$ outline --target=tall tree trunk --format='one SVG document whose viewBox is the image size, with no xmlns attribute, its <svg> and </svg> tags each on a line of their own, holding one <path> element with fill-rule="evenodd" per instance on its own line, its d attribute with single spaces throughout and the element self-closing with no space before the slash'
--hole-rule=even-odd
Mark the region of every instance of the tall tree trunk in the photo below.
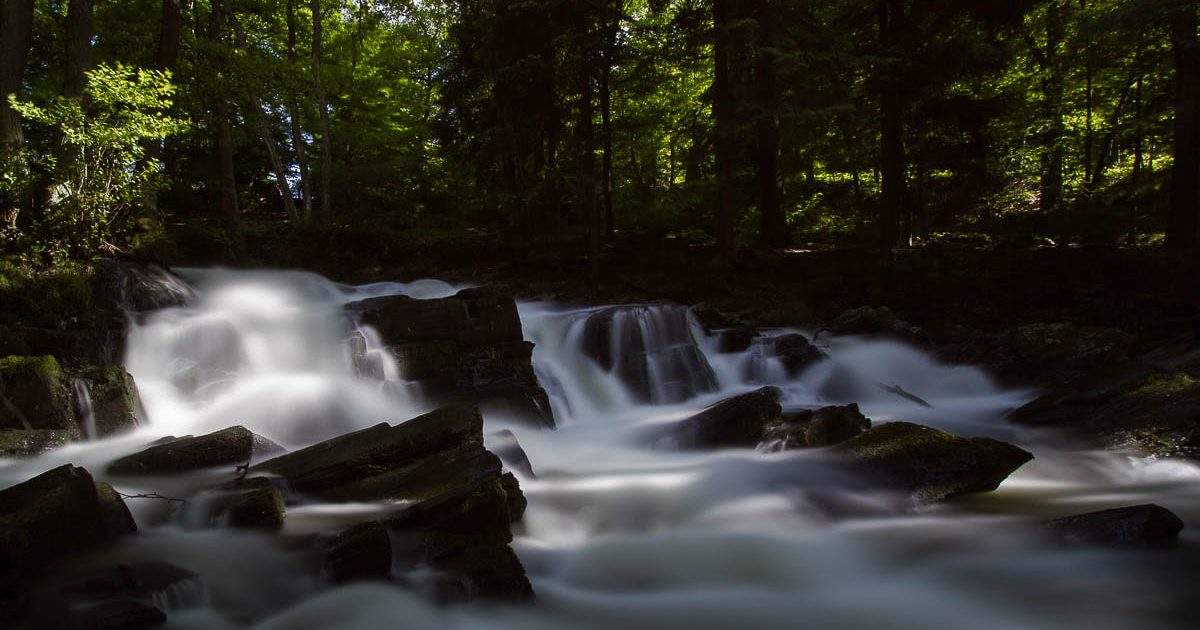
<svg viewBox="0 0 1200 630">
<path fill-rule="evenodd" d="M 903 6 L 901 0 L 880 0 L 877 4 L 879 28 L 879 41 L 884 54 L 893 58 L 893 63 L 879 67 L 877 78 L 880 91 L 880 170 L 882 179 L 878 237 L 882 248 L 891 249 L 900 243 L 900 220 L 903 213 L 906 193 L 906 162 L 903 135 L 903 113 L 905 108 L 904 97 L 897 67 L 901 56 L 898 44 L 898 36 L 902 28 Z"/>
<path fill-rule="evenodd" d="M 603 59 L 600 80 L 601 131 L 603 139 L 602 156 L 602 196 L 605 240 L 611 242 L 615 234 L 615 220 L 612 197 L 613 147 L 613 137 L 611 121 L 611 74 L 615 61 L 616 39 L 623 10 L 623 0 L 611 0 L 610 15 L 607 15 L 604 38 Z"/>
<path fill-rule="evenodd" d="M 1134 162 L 1131 175 L 1131 181 L 1135 189 L 1140 182 L 1144 164 L 1144 154 L 1145 134 L 1144 127 L 1143 78 L 1139 75 L 1135 88 L 1135 92 L 1134 149 Z"/>
<path fill-rule="evenodd" d="M 295 89 L 288 88 L 288 113 L 291 141 L 299 173 L 302 202 L 301 223 L 306 223 L 312 218 L 313 204 L 312 200 L 310 170 L 307 154 L 307 145 L 303 134 L 299 101 Z M 296 48 L 298 23 L 296 13 L 296 0 L 287 0 L 287 58 L 294 72 L 298 59 Z"/>
<path fill-rule="evenodd" d="M 161 0 L 161 10 L 158 45 L 155 57 L 155 68 L 164 71 L 173 71 L 176 65 L 180 48 L 182 25 L 182 11 L 185 0 Z M 158 222 L 158 189 L 152 185 L 146 187 L 143 203 L 145 216 L 155 222 Z M 145 160 L 161 160 L 163 156 L 163 140 L 152 140 L 144 143 Z"/>
<path fill-rule="evenodd" d="M 779 166 L 781 137 L 780 133 L 774 40 L 775 22 L 778 18 L 777 8 L 771 0 L 757 0 L 755 8 L 757 29 L 755 81 L 757 142 L 756 151 L 758 187 L 758 202 L 761 223 L 760 232 L 762 244 L 767 247 L 786 247 L 789 240 L 786 218 L 782 206 Z"/>
<path fill-rule="evenodd" d="M 1061 205 L 1063 194 L 1063 152 L 1062 141 L 1065 129 L 1062 110 L 1063 88 L 1062 64 L 1059 55 L 1060 44 L 1063 38 L 1063 6 L 1061 0 L 1053 0 L 1047 5 L 1046 26 L 1046 39 L 1042 85 L 1043 98 L 1042 112 L 1045 128 L 1042 141 L 1040 195 L 1040 209 L 1044 212 L 1054 211 Z"/>
<path fill-rule="evenodd" d="M 3 158 L 21 145 L 23 137 L 19 115 L 8 104 L 8 95 L 21 96 L 24 74 L 32 39 L 32 24 L 34 9 L 34 0 L 3 0 L 0 10 L 0 158 Z"/>
<path fill-rule="evenodd" d="M 716 213 L 716 236 L 720 254 L 727 256 L 732 255 L 735 244 L 734 239 L 735 207 L 734 148 L 736 128 L 734 105 L 730 73 L 731 58 L 730 51 L 730 21 L 729 0 L 713 0 L 714 58 L 714 76 L 712 88 L 712 106 L 715 130 L 714 156 L 716 165 L 718 193 Z"/>
<path fill-rule="evenodd" d="M 1170 34 L 1175 64 L 1174 162 L 1172 168 L 1170 204 L 1166 236 L 1167 246 L 1174 248 L 1195 248 L 1200 238 L 1200 152 L 1200 42 L 1197 35 L 1198 19 L 1195 5 L 1177 8 L 1170 18 Z"/>
<path fill-rule="evenodd" d="M 332 168 L 332 143 L 328 107 L 323 86 L 321 56 L 322 58 L 323 32 L 321 0 L 310 0 L 310 7 L 312 18 L 312 69 L 314 80 L 315 98 L 321 124 L 321 194 L 320 217 L 323 222 L 328 223 L 332 221 L 330 181 Z"/>
<path fill-rule="evenodd" d="M 63 94 L 68 97 L 78 97 L 82 94 L 85 83 L 85 72 L 90 68 L 93 31 L 92 8 L 92 0 L 69 0 L 66 21 L 65 54 L 65 68 Z"/>
<path fill-rule="evenodd" d="M 232 108 L 223 94 L 214 94 L 211 109 L 218 177 L 218 207 L 219 213 L 233 242 L 234 254 L 240 258 L 244 252 L 244 243 L 242 239 L 240 210 L 238 204 L 234 160 L 234 145 L 231 120 Z M 229 12 L 228 0 L 212 0 L 207 38 L 216 45 L 223 40 Z M 216 67 L 218 73 L 224 72 L 224 68 Z"/>
</svg>

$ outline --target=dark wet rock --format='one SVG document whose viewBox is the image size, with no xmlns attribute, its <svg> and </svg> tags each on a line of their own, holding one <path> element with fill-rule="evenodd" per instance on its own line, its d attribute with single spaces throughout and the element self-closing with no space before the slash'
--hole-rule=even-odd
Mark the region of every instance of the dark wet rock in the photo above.
<svg viewBox="0 0 1200 630">
<path fill-rule="evenodd" d="M 497 456 L 508 469 L 517 471 L 524 477 L 532 478 L 536 477 L 529 458 L 511 430 L 504 429 L 488 434 L 485 439 L 487 449 Z"/>
<path fill-rule="evenodd" d="M 824 447 L 836 445 L 869 430 L 872 422 L 860 413 L 857 403 L 843 406 L 832 406 L 786 414 L 780 420 L 765 431 L 760 449 L 769 452 L 788 450 L 799 448 Z"/>
<path fill-rule="evenodd" d="M 385 379 L 384 365 L 380 357 L 368 353 L 366 336 L 361 332 L 355 329 L 345 341 L 351 358 L 352 367 L 357 375 L 361 377 L 381 380 Z"/>
<path fill-rule="evenodd" d="M 82 368 L 77 376 L 86 384 L 91 401 L 97 435 L 102 437 L 116 434 L 130 430 L 138 425 L 143 414 L 141 401 L 133 377 L 119 365 L 96 365 Z M 82 418 L 82 413 L 77 409 L 77 417 Z"/>
<path fill-rule="evenodd" d="M 196 573 L 165 562 L 151 561 L 106 567 L 69 578 L 68 582 L 60 588 L 60 593 L 72 601 L 94 601 L 118 598 L 129 598 L 151 603 L 165 609 L 202 605 L 207 599 L 205 586 Z"/>
<path fill-rule="evenodd" d="M 535 595 L 520 560 L 510 546 L 486 546 L 465 549 L 441 558 L 436 564 L 451 577 L 451 581 L 444 581 L 437 595 L 439 600 L 445 603 L 468 601 L 479 598 L 495 601 L 518 603 L 532 601 Z"/>
<path fill-rule="evenodd" d="M 809 342 L 807 338 L 797 333 L 791 333 L 774 338 L 774 353 L 781 361 L 789 376 L 798 375 L 811 365 L 827 358 L 825 353 Z"/>
<path fill-rule="evenodd" d="M 261 463 L 252 468 L 252 472 L 276 474 L 286 479 L 290 488 L 299 493 L 333 501 L 362 501 L 404 499 L 414 500 L 436 495 L 446 489 L 468 484 L 482 478 L 498 476 L 502 467 L 500 459 L 483 448 L 482 419 L 477 406 L 461 403 L 443 407 L 394 426 L 385 423 L 334 438 Z"/>
<path fill-rule="evenodd" d="M 369 580 L 384 580 L 389 577 L 393 560 L 390 536 L 386 528 L 377 521 L 370 521 L 351 528 L 341 533 L 326 544 L 323 562 L 323 575 L 334 583 Z"/>
<path fill-rule="evenodd" d="M 79 434 L 77 430 L 55 429 L 21 429 L 19 430 L 0 430 L 0 457 L 30 457 L 60 447 L 79 438 Z"/>
<path fill-rule="evenodd" d="M 1033 459 L 1032 454 L 1014 445 L 988 438 L 963 438 L 940 430 L 905 422 L 893 422 L 880 425 L 834 447 L 834 451 L 846 459 L 851 468 L 869 474 L 882 483 L 907 493 L 918 503 L 935 502 L 966 494 L 991 491 L 1020 466 Z"/>
<path fill-rule="evenodd" d="M 779 401 L 782 392 L 776 387 L 765 387 L 758 390 L 729 398 L 717 403 L 694 415 L 681 421 L 673 427 L 667 441 L 676 447 L 689 449 L 737 447 L 754 447 L 762 441 L 766 428 L 780 423 L 782 411 Z"/>
<path fill-rule="evenodd" d="M 753 329 L 746 327 L 737 327 L 721 330 L 716 332 L 717 342 L 717 351 L 721 353 L 738 353 L 743 352 L 749 349 L 756 335 Z"/>
<path fill-rule="evenodd" d="M 1070 516 L 1045 522 L 1044 526 L 1058 539 L 1065 543 L 1088 546 L 1139 548 L 1158 548 L 1174 546 L 1184 526 L 1182 520 L 1170 510 L 1154 504 L 1143 504 Z"/>
<path fill-rule="evenodd" d="M 166 614 L 158 608 L 134 599 L 121 598 L 106 601 L 74 610 L 69 612 L 70 621 L 66 627 L 82 630 L 134 630 L 158 627 L 164 624 L 167 620 Z"/>
<path fill-rule="evenodd" d="M 97 262 L 94 274 L 96 302 L 98 306 L 117 310 L 148 311 L 186 304 L 195 297 L 195 292 L 188 283 L 167 269 L 157 265 L 106 259 Z"/>
<path fill-rule="evenodd" d="M 235 426 L 201 436 L 188 436 L 161 441 L 140 452 L 117 459 L 109 465 L 108 472 L 118 475 L 170 474 L 221 466 L 233 467 L 247 464 L 254 455 L 281 452 L 283 448 L 241 426 Z"/>
<path fill-rule="evenodd" d="M 402 378 L 420 382 L 426 392 L 445 401 L 502 402 L 510 411 L 539 425 L 554 427 L 553 415 L 547 396 L 538 383 L 531 361 L 532 344 L 524 341 L 515 302 L 511 296 L 490 287 L 464 289 L 449 298 L 419 300 L 403 296 L 388 296 L 355 302 L 347 307 L 378 332 L 397 357 Z"/>
<path fill-rule="evenodd" d="M 188 510 L 200 508 L 205 511 L 204 517 L 208 523 L 238 528 L 273 530 L 278 530 L 283 526 L 286 512 L 286 508 L 283 494 L 266 476 L 234 480 L 204 493 L 188 506 Z"/>
<path fill-rule="evenodd" d="M 923 334 L 921 330 L 896 316 L 891 309 L 885 306 L 877 307 L 865 306 L 845 311 L 840 314 L 830 323 L 825 328 L 831 332 L 848 335 L 876 335 L 893 336 L 913 340 L 920 339 Z"/>
<path fill-rule="evenodd" d="M 681 402 L 698 394 L 716 391 L 716 376 L 694 338 L 686 307 L 670 304 L 647 304 L 604 308 L 590 313 L 584 323 L 582 351 L 603 369 L 616 375 L 627 386 L 636 401 L 655 404 Z"/>
<path fill-rule="evenodd" d="M 77 429 L 72 409 L 69 383 L 58 361 L 52 355 L 40 356 L 10 356 L 0 359 L 0 429 Z"/>
<path fill-rule="evenodd" d="M 510 472 L 506 472 L 500 476 L 499 480 L 505 493 L 508 510 L 511 522 L 517 522 L 521 520 L 528 505 L 528 502 L 521 490 L 519 480 Z"/>
<path fill-rule="evenodd" d="M 136 526 L 123 500 L 108 484 L 95 482 L 86 469 L 65 465 L 46 472 L 20 484 L 0 491 L 0 566 L 20 568 L 27 571 L 39 571 L 62 559 L 71 558 L 107 545 L 123 535 L 135 532 Z"/>
</svg>

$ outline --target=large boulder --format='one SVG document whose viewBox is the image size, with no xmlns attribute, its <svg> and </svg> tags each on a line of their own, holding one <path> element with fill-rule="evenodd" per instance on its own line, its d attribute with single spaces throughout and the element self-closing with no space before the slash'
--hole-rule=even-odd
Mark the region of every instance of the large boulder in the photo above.
<svg viewBox="0 0 1200 630">
<path fill-rule="evenodd" d="M 811 365 L 827 358 L 826 354 L 815 346 L 805 337 L 798 333 L 792 333 L 773 338 L 773 345 L 774 355 L 779 358 L 789 376 L 795 376 L 801 373 Z"/>
<path fill-rule="evenodd" d="M 753 447 L 762 442 L 766 428 L 779 423 L 782 415 L 782 408 L 779 403 L 782 392 L 776 387 L 764 387 L 755 391 L 725 399 L 675 424 L 665 441 L 668 445 L 688 449 L 742 447 Z"/>
<path fill-rule="evenodd" d="M 286 510 L 283 493 L 267 477 L 252 477 L 254 478 L 237 479 L 201 493 L 185 507 L 185 522 L 191 525 L 216 526 L 225 526 L 250 529 L 277 530 L 283 526 Z"/>
<path fill-rule="evenodd" d="M 770 452 L 801 448 L 833 446 L 867 431 L 871 426 L 871 421 L 860 413 L 857 403 L 843 406 L 832 406 L 786 414 L 776 423 L 768 427 L 765 431 L 759 449 Z"/>
<path fill-rule="evenodd" d="M 256 455 L 283 451 L 281 447 L 241 426 L 236 426 L 200 436 L 188 436 L 160 441 L 141 451 L 118 459 L 109 465 L 108 470 L 113 475 L 136 475 L 171 474 L 216 467 L 245 465 Z"/>
<path fill-rule="evenodd" d="M 108 484 L 95 482 L 87 470 L 71 465 L 65 465 L 46 472 L 20 484 L 0 491 L 0 566 L 28 571 L 41 571 L 59 560 L 73 558 L 111 543 L 119 537 L 136 531 L 136 526 L 122 498 Z"/>
<path fill-rule="evenodd" d="M 1032 454 L 1014 445 L 988 438 L 963 438 L 940 430 L 905 422 L 893 422 L 880 425 L 834 447 L 834 451 L 846 460 L 851 469 L 868 474 L 880 482 L 909 495 L 915 503 L 935 502 L 966 494 L 991 491 L 1020 466 L 1033 459 Z"/>
<path fill-rule="evenodd" d="M 0 360 L 0 429 L 45 429 L 78 430 L 72 409 L 70 385 L 58 361 L 52 356 L 8 356 Z"/>
<path fill-rule="evenodd" d="M 77 377 L 87 387 L 97 436 L 102 437 L 117 434 L 131 429 L 137 426 L 143 413 L 141 401 L 133 377 L 119 365 L 88 365 L 80 370 Z M 77 417 L 83 418 L 85 410 L 77 409 Z"/>
<path fill-rule="evenodd" d="M 58 448 L 77 439 L 79 435 L 77 430 L 57 429 L 21 429 L 19 430 L 0 430 L 0 457 L 25 457 L 34 456 L 47 451 Z"/>
<path fill-rule="evenodd" d="M 532 344 L 524 341 L 515 302 L 512 297 L 493 288 L 483 287 L 462 290 L 454 296 L 438 299 L 415 299 L 404 296 L 379 297 L 353 303 L 346 307 L 364 323 L 374 328 L 397 357 L 402 378 L 421 383 L 425 392 L 446 401 L 465 401 L 502 405 L 518 416 L 532 419 L 536 424 L 553 427 L 554 421 L 548 397 L 538 382 L 532 366 Z"/>
<path fill-rule="evenodd" d="M 582 333 L 582 351 L 602 368 L 618 377 L 638 402 L 659 404 L 685 401 L 699 394 L 715 391 L 717 386 L 716 376 L 694 337 L 687 307 L 670 304 L 643 304 L 604 308 L 590 313 L 584 323 Z"/>
<path fill-rule="evenodd" d="M 341 533 L 325 544 L 322 572 L 327 579 L 334 583 L 369 580 L 385 580 L 390 576 L 393 559 L 390 535 L 387 529 L 378 521 L 370 521 L 351 528 Z"/>
<path fill-rule="evenodd" d="M 1181 519 L 1170 510 L 1154 504 L 1145 504 L 1080 514 L 1048 521 L 1043 524 L 1054 537 L 1063 542 L 1076 545 L 1131 548 L 1156 548 L 1173 546 L 1177 542 L 1178 536 L 1184 525 Z"/>
<path fill-rule="evenodd" d="M 93 282 L 96 306 L 113 310 L 142 312 L 183 305 L 195 298 L 195 291 L 188 283 L 167 269 L 151 263 L 103 259 L 96 263 Z"/>
</svg>

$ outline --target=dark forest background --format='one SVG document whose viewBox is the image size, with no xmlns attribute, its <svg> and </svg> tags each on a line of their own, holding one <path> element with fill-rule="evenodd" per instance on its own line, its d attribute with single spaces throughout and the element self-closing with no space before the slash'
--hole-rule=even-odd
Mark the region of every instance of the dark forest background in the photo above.
<svg viewBox="0 0 1200 630">
<path fill-rule="evenodd" d="M 34 264 L 166 248 L 194 259 L 238 260 L 268 241 L 293 247 L 365 247 L 473 233 L 514 244 L 573 243 L 591 252 L 618 238 L 681 239 L 719 248 L 855 245 L 902 247 L 942 241 L 1046 246 L 1085 243 L 1196 248 L 1200 210 L 1200 64 L 1196 1 L 1170 0 L 4 0 L 0 28 L 0 112 L 0 228 L 5 256 Z"/>
</svg>

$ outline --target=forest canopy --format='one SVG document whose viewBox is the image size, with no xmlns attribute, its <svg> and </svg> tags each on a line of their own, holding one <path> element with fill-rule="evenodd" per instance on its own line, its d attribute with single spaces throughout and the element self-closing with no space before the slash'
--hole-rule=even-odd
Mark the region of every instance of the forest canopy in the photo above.
<svg viewBox="0 0 1200 630">
<path fill-rule="evenodd" d="M 581 240 L 593 248 L 620 235 L 684 238 L 715 242 L 723 249 L 818 242 L 902 246 L 939 240 L 1143 244 L 1196 247 L 1200 190 L 1200 45 L 1197 41 L 1197 3 L 1186 0 L 808 0 L 5 0 L 0 18 L 0 226 L 4 254 L 47 260 L 123 251 L 175 229 L 237 255 L 247 231 L 486 229 L 518 242 Z"/>
</svg>

